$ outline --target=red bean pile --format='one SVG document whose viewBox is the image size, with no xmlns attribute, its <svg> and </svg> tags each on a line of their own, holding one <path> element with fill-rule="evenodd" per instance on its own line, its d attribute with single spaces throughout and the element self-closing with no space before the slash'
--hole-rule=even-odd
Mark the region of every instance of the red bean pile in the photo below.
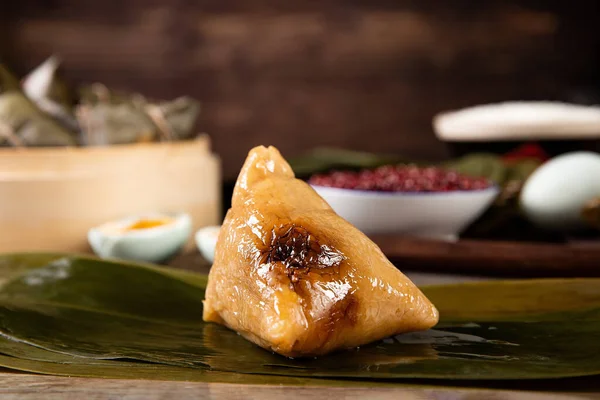
<svg viewBox="0 0 600 400">
<path fill-rule="evenodd" d="M 360 190 L 391 192 L 441 192 L 478 190 L 490 187 L 492 183 L 485 178 L 475 178 L 439 168 L 433 167 L 422 168 L 409 165 L 401 165 L 399 166 L 383 166 L 373 170 L 351 171 L 335 171 L 325 174 L 315 174 L 308 181 L 310 185 Z"/>
</svg>

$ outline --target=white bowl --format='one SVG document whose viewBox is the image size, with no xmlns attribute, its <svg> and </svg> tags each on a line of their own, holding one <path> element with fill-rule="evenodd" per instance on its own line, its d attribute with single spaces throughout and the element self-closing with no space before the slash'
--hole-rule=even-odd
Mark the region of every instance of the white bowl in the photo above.
<svg viewBox="0 0 600 400">
<path fill-rule="evenodd" d="M 89 244 L 97 255 L 102 258 L 114 258 L 154 263 L 158 263 L 166 260 L 178 252 L 188 239 L 191 233 L 192 222 L 190 216 L 184 213 L 154 213 L 134 216 L 115 221 L 111 221 L 89 230 L 88 235 Z M 146 219 L 165 218 L 165 216 L 173 220 L 165 224 L 155 227 L 132 230 L 123 229 L 139 220 Z"/>
<path fill-rule="evenodd" d="M 491 204 L 499 193 L 499 189 L 495 186 L 479 190 L 442 192 L 417 193 L 395 192 L 381 192 L 325 187 L 312 185 L 316 192 L 329 203 L 335 212 L 366 234 L 394 233 L 422 237 L 452 241 L 456 240 L 461 232 L 465 228 L 483 213 Z"/>
<path fill-rule="evenodd" d="M 195 237 L 195 241 L 198 249 L 201 254 L 206 260 L 210 262 L 214 262 L 214 258 L 216 245 L 220 229 L 221 226 L 209 226 L 200 229 L 196 232 Z"/>
</svg>

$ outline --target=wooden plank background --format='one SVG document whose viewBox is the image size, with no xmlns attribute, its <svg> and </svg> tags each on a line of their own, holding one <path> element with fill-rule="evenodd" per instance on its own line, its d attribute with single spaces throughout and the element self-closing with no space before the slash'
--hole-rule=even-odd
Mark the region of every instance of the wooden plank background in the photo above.
<svg viewBox="0 0 600 400">
<path fill-rule="evenodd" d="M 165 1 L 22 0 L 4 3 L 0 8 L 0 56 L 21 75 L 53 53 L 62 56 L 67 77 L 78 83 L 99 81 L 113 87 L 143 91 L 147 95 L 168 98 L 188 93 L 202 100 L 204 108 L 198 128 L 211 134 L 216 151 L 223 157 L 226 177 L 235 176 L 249 147 L 259 144 L 276 144 L 288 157 L 316 145 L 337 145 L 355 149 L 394 152 L 421 158 L 439 159 L 447 156 L 445 147 L 434 138 L 430 120 L 436 112 L 485 102 L 526 99 L 564 100 L 585 103 L 596 102 L 600 94 L 600 26 L 598 1 L 516 0 L 467 1 L 351 0 L 233 0 Z"/>
</svg>

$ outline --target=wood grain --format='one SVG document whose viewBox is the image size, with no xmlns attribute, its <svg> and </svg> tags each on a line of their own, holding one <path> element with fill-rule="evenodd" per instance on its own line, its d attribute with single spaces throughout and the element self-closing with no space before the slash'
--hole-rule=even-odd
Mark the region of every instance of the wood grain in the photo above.
<svg viewBox="0 0 600 400">
<path fill-rule="evenodd" d="M 532 392 L 509 390 L 478 389 L 407 385 L 396 387 L 335 388 L 313 387 L 283 386 L 274 385 L 270 386 L 223 384 L 217 384 L 147 381 L 113 380 L 56 377 L 0 372 L 0 396 L 3 400 L 44 399 L 81 400 L 113 399 L 132 400 L 184 399 L 253 399 L 262 400 L 288 398 L 323 400 L 335 398 L 346 399 L 363 399 L 378 400 L 403 398 L 419 400 L 434 399 L 483 399 L 506 400 L 516 399 L 531 400 L 553 399 L 557 400 L 597 398 L 598 393 L 580 393 Z"/>
<path fill-rule="evenodd" d="M 448 242 L 390 235 L 376 235 L 371 238 L 379 246 L 386 256 L 414 282 L 419 285 L 434 284 L 444 284 L 495 279 L 554 277 L 600 277 L 600 242 L 596 241 L 591 244 L 555 244 L 474 240 L 461 240 L 457 242 Z M 172 267 L 208 274 L 211 265 L 195 250 L 178 256 L 168 264 Z"/>
<path fill-rule="evenodd" d="M 420 271 L 455 273 L 467 273 L 491 276 L 520 277 L 577 277 L 600 276 L 600 242 L 591 245 L 563 244 L 551 244 L 473 240 L 462 240 L 455 242 L 446 242 L 387 235 L 382 235 L 371 238 L 380 246 L 385 255 L 401 269 L 412 269 Z"/>
<path fill-rule="evenodd" d="M 475 271 L 472 275 L 451 273 L 456 271 L 447 271 L 446 273 L 435 271 L 404 270 L 404 264 L 398 264 L 403 268 L 403 272 L 418 286 L 427 285 L 451 284 L 467 282 L 483 281 L 496 279 L 499 277 L 491 277 L 481 273 L 481 270 Z M 182 253 L 168 262 L 168 266 L 204 274 L 208 274 L 210 270 L 211 264 L 196 251 Z"/>
</svg>

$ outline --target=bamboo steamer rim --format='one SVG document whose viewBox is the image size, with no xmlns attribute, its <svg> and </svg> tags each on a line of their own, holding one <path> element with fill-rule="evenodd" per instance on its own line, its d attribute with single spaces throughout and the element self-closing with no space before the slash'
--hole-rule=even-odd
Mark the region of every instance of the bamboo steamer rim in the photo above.
<svg viewBox="0 0 600 400">
<path fill-rule="evenodd" d="M 210 141 L 208 134 L 202 134 L 193 139 L 183 140 L 168 142 L 152 142 L 98 146 L 73 146 L 51 147 L 28 147 L 24 148 L 4 147 L 0 147 L 0 157 L 16 155 L 20 156 L 41 156 L 46 155 L 55 156 L 67 154 L 78 154 L 108 153 L 115 154 L 127 152 L 134 150 L 154 151 L 158 149 L 175 148 L 184 148 L 192 146 L 205 147 L 208 152 Z"/>
<path fill-rule="evenodd" d="M 200 134 L 194 139 L 172 142 L 157 142 L 88 147 L 51 147 L 13 148 L 0 148 L 0 182 L 23 181 L 38 181 L 83 179 L 104 174 L 119 173 L 123 168 L 144 167 L 153 164 L 159 164 L 177 157 L 215 157 L 210 151 L 210 138 L 205 134 Z"/>
</svg>

